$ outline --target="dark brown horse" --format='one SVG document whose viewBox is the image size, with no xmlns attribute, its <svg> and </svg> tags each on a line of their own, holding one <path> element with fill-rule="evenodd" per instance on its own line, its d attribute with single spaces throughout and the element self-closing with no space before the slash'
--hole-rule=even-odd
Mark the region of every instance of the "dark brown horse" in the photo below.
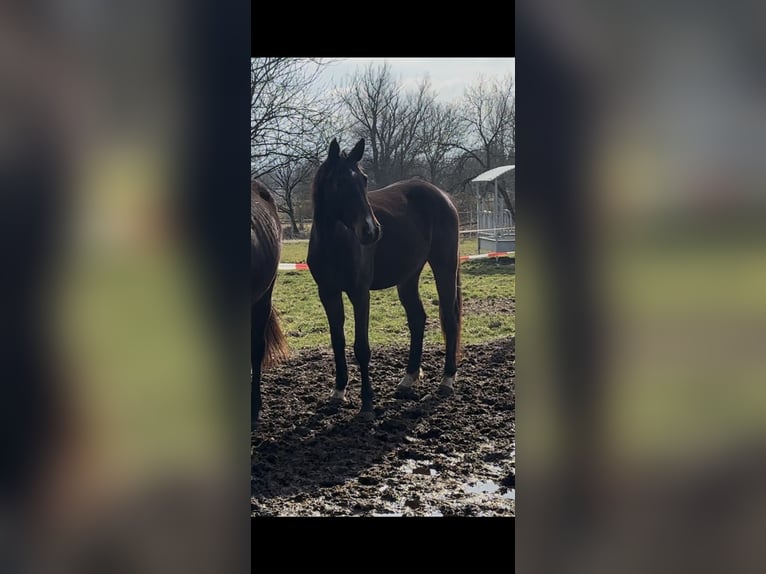
<svg viewBox="0 0 766 574">
<path fill-rule="evenodd" d="M 458 243 L 458 214 L 451 200 L 444 192 L 424 180 L 409 179 L 367 194 L 367 177 L 358 166 L 364 151 L 364 139 L 360 140 L 349 154 L 341 155 L 337 140 L 333 139 L 326 159 L 316 174 L 313 187 L 314 216 L 307 261 L 328 318 L 336 367 L 336 382 L 332 400 L 344 401 L 348 377 L 345 350 L 343 292 L 347 293 L 354 309 L 355 333 L 354 349 L 361 373 L 362 416 L 373 417 L 373 394 L 369 374 L 370 350 L 368 336 L 370 291 L 397 286 L 400 301 L 406 312 L 411 337 L 408 365 L 398 388 L 399 394 L 410 394 L 414 383 L 422 376 L 421 363 L 426 314 L 418 292 L 419 277 L 426 262 L 432 267 L 438 291 L 441 324 L 446 344 L 445 366 L 438 394 L 448 395 L 453 392 L 460 343 L 461 313 Z"/>
<path fill-rule="evenodd" d="M 287 354 L 286 341 L 281 330 L 276 312 L 272 306 L 272 294 L 276 277 L 281 250 L 281 227 L 275 202 L 268 188 L 259 181 L 254 181 L 251 186 L 251 363 L 253 387 L 251 397 L 251 421 L 253 425 L 258 421 L 261 405 L 260 382 L 262 366 L 266 367 L 285 358 Z"/>
</svg>

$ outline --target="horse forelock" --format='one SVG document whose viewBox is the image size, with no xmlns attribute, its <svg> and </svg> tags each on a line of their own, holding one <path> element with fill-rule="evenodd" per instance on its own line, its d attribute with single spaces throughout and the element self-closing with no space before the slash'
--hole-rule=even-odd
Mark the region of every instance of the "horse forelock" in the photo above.
<svg viewBox="0 0 766 574">
<path fill-rule="evenodd" d="M 311 190 L 312 199 L 315 207 L 319 201 L 325 201 L 329 198 L 320 197 L 320 189 L 332 176 L 332 168 L 337 165 L 334 161 L 330 165 L 326 160 L 318 168 L 313 180 Z M 351 171 L 356 171 L 366 179 L 367 175 L 362 169 L 360 164 L 357 162 L 351 165 L 345 164 Z M 344 150 L 340 155 L 340 160 L 348 160 L 348 154 Z"/>
</svg>

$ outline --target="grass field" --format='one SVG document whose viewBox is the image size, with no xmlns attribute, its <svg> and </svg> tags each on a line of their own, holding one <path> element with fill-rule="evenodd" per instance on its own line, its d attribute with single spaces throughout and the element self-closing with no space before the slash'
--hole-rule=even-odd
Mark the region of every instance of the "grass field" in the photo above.
<svg viewBox="0 0 766 574">
<path fill-rule="evenodd" d="M 464 312 L 462 338 L 464 343 L 478 343 L 515 334 L 515 272 L 507 260 L 480 260 L 461 264 L 461 275 Z M 316 285 L 309 271 L 280 272 L 278 276 L 274 294 L 274 303 L 281 316 L 282 325 L 292 349 L 330 345 L 328 322 L 318 296 Z M 399 301 L 395 287 L 384 291 L 372 291 L 369 334 L 371 344 L 409 344 L 409 335 L 405 312 Z M 436 287 L 430 267 L 426 266 L 420 279 L 420 294 L 428 317 L 425 338 L 426 343 L 442 343 L 442 337 L 440 328 Z M 305 262 L 308 245 L 308 241 L 284 243 L 281 262 L 295 263 Z M 353 309 L 348 299 L 344 297 L 346 316 L 345 331 L 348 344 L 353 340 Z M 466 238 L 460 245 L 460 254 L 476 254 L 476 239 Z"/>
</svg>

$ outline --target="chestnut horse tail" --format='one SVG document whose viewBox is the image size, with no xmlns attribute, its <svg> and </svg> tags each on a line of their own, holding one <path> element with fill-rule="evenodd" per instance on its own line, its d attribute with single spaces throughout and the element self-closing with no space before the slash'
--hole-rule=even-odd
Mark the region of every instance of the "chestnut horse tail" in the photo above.
<svg viewBox="0 0 766 574">
<path fill-rule="evenodd" d="M 265 354 L 262 362 L 262 366 L 267 368 L 275 365 L 287 359 L 289 352 L 287 341 L 282 331 L 277 311 L 272 305 L 270 314 L 265 329 Z"/>
</svg>

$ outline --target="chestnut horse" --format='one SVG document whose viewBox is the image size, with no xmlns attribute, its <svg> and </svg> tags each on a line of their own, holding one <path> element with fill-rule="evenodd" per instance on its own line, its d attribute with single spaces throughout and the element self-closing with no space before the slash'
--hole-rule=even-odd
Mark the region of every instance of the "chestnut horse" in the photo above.
<svg viewBox="0 0 766 574">
<path fill-rule="evenodd" d="M 419 277 L 426 263 L 430 264 L 438 290 L 441 325 L 446 344 L 445 366 L 437 394 L 444 396 L 453 393 L 460 342 L 461 320 L 461 296 L 458 253 L 459 229 L 458 213 L 448 195 L 434 185 L 419 179 L 401 181 L 375 191 L 367 193 L 367 177 L 357 164 L 363 156 L 365 141 L 361 139 L 348 155 L 341 154 L 337 140 L 333 139 L 326 159 L 316 173 L 313 188 L 314 216 L 307 261 L 328 319 L 336 368 L 335 388 L 331 400 L 344 401 L 348 377 L 345 349 L 343 291 L 353 304 L 355 327 L 354 351 L 361 373 L 361 415 L 365 418 L 373 418 L 373 393 L 369 375 L 370 350 L 368 336 L 370 292 L 395 286 L 406 313 L 410 336 L 409 360 L 397 390 L 400 395 L 412 394 L 412 387 L 422 376 L 421 363 L 426 314 L 418 292 Z"/>
<path fill-rule="evenodd" d="M 260 382 L 262 366 L 267 367 L 285 358 L 287 354 L 286 341 L 281 330 L 276 312 L 272 306 L 272 295 L 281 252 L 281 226 L 275 202 L 268 188 L 258 180 L 251 184 L 251 360 L 253 387 L 251 397 L 251 428 L 258 421 L 261 405 Z"/>
</svg>

